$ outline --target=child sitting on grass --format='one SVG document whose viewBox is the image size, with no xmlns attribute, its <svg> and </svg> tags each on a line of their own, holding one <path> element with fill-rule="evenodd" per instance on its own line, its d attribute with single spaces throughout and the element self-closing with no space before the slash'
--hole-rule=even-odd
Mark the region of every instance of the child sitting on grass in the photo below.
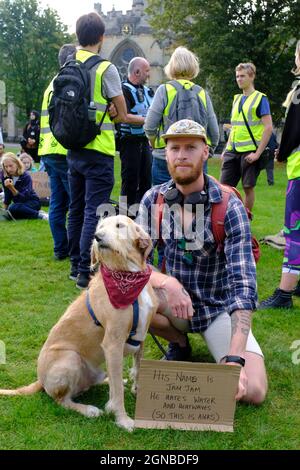
<svg viewBox="0 0 300 470">
<path fill-rule="evenodd" d="M 26 172 L 22 163 L 13 153 L 5 153 L 2 159 L 2 167 L 3 171 L 2 178 L 2 185 L 4 189 L 4 209 L 8 209 L 11 216 L 15 219 L 41 219 L 48 220 L 48 214 L 40 210 L 41 204 L 38 196 L 32 187 L 32 180 L 30 174 Z"/>
</svg>

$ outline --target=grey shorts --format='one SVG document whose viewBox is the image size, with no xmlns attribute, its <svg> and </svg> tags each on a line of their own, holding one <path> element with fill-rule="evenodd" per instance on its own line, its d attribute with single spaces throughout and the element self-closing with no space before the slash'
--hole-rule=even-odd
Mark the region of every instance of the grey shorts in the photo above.
<svg viewBox="0 0 300 470">
<path fill-rule="evenodd" d="M 209 350 L 217 363 L 218 361 L 228 353 L 230 347 L 231 337 L 231 319 L 228 313 L 225 312 L 218 316 L 201 335 L 205 341 Z M 162 313 L 168 317 L 170 321 L 176 329 L 186 333 L 190 331 L 189 322 L 185 320 L 178 319 L 172 315 L 169 310 Z M 253 335 L 252 330 L 250 330 L 246 346 L 246 351 L 255 353 L 263 357 L 262 351 L 257 341 Z"/>
<path fill-rule="evenodd" d="M 243 188 L 250 188 L 255 187 L 260 171 L 256 163 L 249 164 L 244 158 L 252 152 L 244 152 L 226 151 L 224 155 L 223 163 L 221 171 L 221 175 L 220 182 L 231 186 L 236 187 L 241 179 Z"/>
</svg>

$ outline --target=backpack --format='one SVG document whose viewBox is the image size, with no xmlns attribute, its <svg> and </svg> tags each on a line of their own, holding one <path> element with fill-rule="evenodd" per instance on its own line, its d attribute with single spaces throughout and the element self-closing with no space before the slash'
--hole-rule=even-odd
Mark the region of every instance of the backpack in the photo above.
<svg viewBox="0 0 300 470">
<path fill-rule="evenodd" d="M 198 94 L 202 88 L 198 85 L 194 85 L 188 89 L 183 85 L 175 80 L 168 82 L 170 84 L 175 88 L 177 92 L 171 104 L 164 129 L 164 132 L 174 123 L 182 119 L 189 119 L 194 121 L 200 124 L 207 130 L 208 121 L 207 112 L 203 103 L 200 98 Z"/>
<path fill-rule="evenodd" d="M 49 96 L 48 110 L 49 114 L 49 123 L 51 131 L 55 138 L 64 148 L 75 150 L 84 147 L 98 135 L 101 134 L 101 128 L 108 106 L 107 106 L 100 123 L 96 123 L 96 107 L 91 101 L 91 83 L 90 70 L 104 60 L 95 54 L 85 62 L 81 62 L 72 57 L 61 67 L 58 74 L 53 82 L 53 91 Z"/>
<path fill-rule="evenodd" d="M 242 197 L 237 189 L 233 187 L 219 183 L 216 179 L 210 176 L 219 186 L 222 192 L 222 200 L 218 203 L 212 204 L 211 217 L 212 232 L 216 243 L 217 243 L 217 252 L 222 252 L 224 248 L 225 235 L 224 222 L 230 196 L 234 193 L 243 203 Z M 156 210 L 157 232 L 160 237 L 159 243 L 162 242 L 161 235 L 161 226 L 163 214 L 164 196 L 159 191 L 156 201 Z M 252 250 L 255 262 L 257 263 L 261 255 L 259 243 L 255 236 L 251 236 L 252 244 Z M 252 220 L 252 213 L 246 208 L 247 213 L 249 220 Z M 165 272 L 165 260 L 163 260 L 163 265 L 162 272 Z"/>
</svg>

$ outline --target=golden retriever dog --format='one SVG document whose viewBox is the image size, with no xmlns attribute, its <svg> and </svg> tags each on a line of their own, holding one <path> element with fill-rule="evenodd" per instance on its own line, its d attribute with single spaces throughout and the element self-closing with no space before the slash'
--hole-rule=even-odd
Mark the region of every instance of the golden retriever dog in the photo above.
<svg viewBox="0 0 300 470">
<path fill-rule="evenodd" d="M 106 411 L 115 413 L 117 424 L 130 432 L 134 426 L 134 421 L 127 415 L 124 405 L 123 372 L 123 356 L 129 354 L 134 355 L 134 365 L 132 370 L 133 382 L 132 390 L 135 392 L 143 346 L 151 319 L 157 307 L 157 300 L 149 281 L 142 289 L 138 297 L 139 319 L 133 338 L 141 342 L 137 347 L 126 343 L 131 331 L 133 322 L 133 305 L 123 308 L 115 308 L 110 301 L 100 269 L 90 282 L 88 291 L 84 291 L 69 307 L 51 331 L 39 355 L 37 370 L 38 380 L 30 385 L 14 390 L 0 390 L 0 395 L 29 395 L 43 390 L 65 408 L 74 410 L 88 417 L 97 417 L 103 412 L 97 407 L 74 402 L 73 398 L 97 384 L 102 384 L 107 375 L 99 367 L 106 360 L 109 383 L 109 400 L 105 407 Z M 98 224 L 92 246 L 92 265 L 103 265 L 111 270 L 135 273 L 147 270 L 146 259 L 153 245 L 147 233 L 130 219 L 125 216 L 118 215 L 101 220 Z M 99 324 L 94 322 L 87 305 L 87 295 L 89 295 L 89 303 Z"/>
</svg>

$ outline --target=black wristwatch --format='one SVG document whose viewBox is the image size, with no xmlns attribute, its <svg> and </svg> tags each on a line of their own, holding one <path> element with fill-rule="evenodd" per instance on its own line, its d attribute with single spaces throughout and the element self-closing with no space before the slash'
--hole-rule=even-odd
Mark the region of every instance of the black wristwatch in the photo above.
<svg viewBox="0 0 300 470">
<path fill-rule="evenodd" d="M 239 356 L 231 355 L 227 355 L 223 357 L 220 362 L 224 362 L 226 363 L 231 362 L 240 364 L 243 368 L 245 364 L 245 359 Z"/>
</svg>

